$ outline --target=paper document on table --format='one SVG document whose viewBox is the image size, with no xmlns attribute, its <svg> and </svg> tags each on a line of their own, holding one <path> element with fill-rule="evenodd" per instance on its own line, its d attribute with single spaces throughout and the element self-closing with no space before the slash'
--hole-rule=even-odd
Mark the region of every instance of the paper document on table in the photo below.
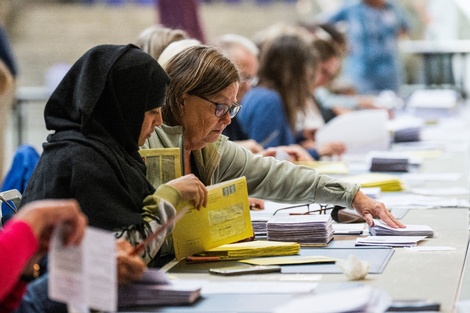
<svg viewBox="0 0 470 313">
<path fill-rule="evenodd" d="M 339 115 L 317 130 L 315 134 L 315 139 L 316 145 L 321 146 L 333 141 L 340 141 L 346 144 L 346 150 L 348 154 L 363 153 L 373 150 L 388 150 L 390 143 L 390 134 L 387 128 L 388 115 L 385 110 L 361 110 Z"/>
<path fill-rule="evenodd" d="M 156 269 L 147 269 L 144 273 L 142 279 L 119 287 L 119 307 L 146 305 L 184 305 L 194 303 L 200 296 L 201 288 L 208 282 L 204 280 L 195 280 L 177 279 L 173 280 L 169 279 L 163 271 Z"/>
<path fill-rule="evenodd" d="M 87 227 L 84 238 L 79 246 L 64 246 L 61 239 L 63 238 L 61 228 L 57 229 L 52 236 L 49 254 L 48 268 L 49 274 L 49 297 L 53 300 L 81 306 L 86 306 L 93 309 L 105 311 L 116 311 L 117 305 L 117 276 L 115 242 L 114 233 L 90 227 Z"/>
<path fill-rule="evenodd" d="M 285 304 L 275 309 L 274 313 L 283 313 L 287 312 L 306 313 L 341 312 L 385 312 L 392 302 L 390 295 L 383 290 L 379 289 L 374 289 L 369 286 L 359 286 L 350 288 L 336 289 L 333 291 L 307 294 L 293 298 Z"/>
<path fill-rule="evenodd" d="M 333 228 L 335 236 L 336 235 L 361 235 L 364 230 L 366 224 L 364 223 L 349 223 L 345 224 L 341 223 L 333 223 Z"/>
<path fill-rule="evenodd" d="M 343 181 L 361 184 L 361 187 L 380 187 L 382 191 L 386 192 L 387 191 L 399 191 L 403 190 L 402 184 L 400 180 L 397 176 L 391 174 L 375 173 L 370 173 L 366 174 L 362 174 L 340 178 Z"/>
<path fill-rule="evenodd" d="M 222 258 L 220 259 L 240 259 L 258 257 L 277 256 L 294 255 L 299 253 L 300 249 L 300 245 L 296 242 L 267 241 L 265 240 L 254 240 L 256 241 L 243 242 L 223 245 L 207 250 L 200 254 L 204 256 L 217 256 Z"/>
<path fill-rule="evenodd" d="M 180 148 L 153 148 L 151 149 L 140 149 L 139 152 L 146 166 L 146 174 L 147 178 L 152 185 L 153 186 L 158 186 L 181 176 L 182 174 L 181 165 Z"/>
<path fill-rule="evenodd" d="M 460 199 L 454 198 L 433 196 L 429 195 L 403 194 L 398 197 L 394 195 L 389 196 L 385 195 L 380 199 L 388 208 L 395 209 L 395 208 L 402 209 L 424 209 L 447 208 L 445 207 L 454 208 L 459 207 L 466 208 L 470 208 L 470 202 L 466 199 Z"/>
<path fill-rule="evenodd" d="M 294 164 L 307 166 L 313 168 L 318 172 L 324 174 L 349 174 L 349 169 L 346 163 L 342 161 L 315 161 L 309 162 L 303 161 L 298 161 L 293 163 L 296 163 Z"/>
<path fill-rule="evenodd" d="M 424 195 L 428 195 L 433 196 L 431 195 L 440 196 L 467 196 L 470 194 L 470 190 L 466 187 L 463 187 L 456 186 L 452 187 L 430 188 L 414 188 L 409 191 L 416 194 Z"/>
<path fill-rule="evenodd" d="M 173 238 L 175 254 L 177 259 L 181 259 L 186 257 L 224 244 L 236 242 L 253 236 L 253 231 L 250 214 L 246 181 L 245 177 L 239 178 L 208 186 L 208 203 L 206 208 L 198 210 L 189 203 L 184 204 L 192 207 L 176 225 L 173 232 Z"/>
<path fill-rule="evenodd" d="M 307 293 L 313 291 L 318 285 L 318 283 L 306 282 L 295 282 L 291 281 L 285 282 L 276 281 L 274 284 L 272 281 L 235 281 L 232 279 L 225 281 L 211 281 L 202 287 L 202 295 L 219 294 L 274 294 L 283 293 L 281 294 L 290 293 Z"/>
<path fill-rule="evenodd" d="M 239 260 L 238 262 L 250 264 L 255 265 L 285 265 L 306 264 L 314 264 L 335 263 L 337 259 L 333 258 L 324 256 L 284 256 L 282 257 L 269 257 L 255 258 Z"/>
<path fill-rule="evenodd" d="M 357 246 L 379 246 L 400 247 L 409 247 L 416 246 L 418 241 L 420 241 L 426 238 L 426 236 L 370 236 L 366 237 L 357 237 L 355 244 Z"/>
<path fill-rule="evenodd" d="M 405 228 L 393 228 L 387 225 L 383 222 L 379 220 L 374 220 L 374 226 L 369 228 L 369 233 L 374 236 L 420 236 L 433 237 L 434 233 L 433 229 L 427 225 L 411 225 L 407 224 Z"/>
</svg>

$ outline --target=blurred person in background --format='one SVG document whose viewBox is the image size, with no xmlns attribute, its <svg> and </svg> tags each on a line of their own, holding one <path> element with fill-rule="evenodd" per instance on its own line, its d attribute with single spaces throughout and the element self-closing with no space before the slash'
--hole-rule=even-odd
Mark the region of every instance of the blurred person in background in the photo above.
<svg viewBox="0 0 470 313">
<path fill-rule="evenodd" d="M 390 1 L 384 0 L 363 0 L 352 4 L 346 4 L 333 14 L 326 18 L 325 22 L 335 24 L 340 23 L 345 24 L 348 43 L 348 53 L 344 65 L 343 74 L 355 87 L 358 94 L 376 94 L 387 89 L 398 93 L 399 88 L 403 82 L 403 68 L 398 49 L 398 41 L 409 33 L 408 21 L 405 17 L 405 11 Z"/>
<path fill-rule="evenodd" d="M 0 186 L 5 174 L 4 170 L 5 134 L 6 127 L 13 103 L 15 98 L 17 72 L 17 67 L 15 59 L 6 30 L 0 24 Z"/>
<path fill-rule="evenodd" d="M 153 25 L 146 28 L 139 34 L 135 44 L 144 51 L 151 55 L 157 61 L 161 54 L 166 47 L 173 42 L 189 38 L 189 36 L 184 30 L 165 27 L 157 24 L 158 25 Z"/>
<path fill-rule="evenodd" d="M 243 130 L 253 139 L 262 144 L 264 148 L 293 145 L 301 143 L 297 140 L 298 131 L 297 126 L 298 115 L 305 113 L 307 102 L 311 97 L 312 93 L 311 86 L 316 77 L 317 65 L 314 54 L 307 39 L 300 35 L 281 35 L 263 44 L 260 60 L 259 81 L 258 85 L 247 93 L 242 100 L 243 109 L 239 112 L 239 120 Z M 336 143 L 330 143 L 321 147 L 310 147 L 306 149 L 315 160 L 323 156 L 330 156 L 344 153 L 344 145 Z"/>
</svg>

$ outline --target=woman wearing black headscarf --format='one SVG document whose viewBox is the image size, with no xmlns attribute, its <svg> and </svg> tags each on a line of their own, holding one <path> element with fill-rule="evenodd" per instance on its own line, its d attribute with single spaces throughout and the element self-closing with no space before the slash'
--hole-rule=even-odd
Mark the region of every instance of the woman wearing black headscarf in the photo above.
<svg viewBox="0 0 470 313">
<path fill-rule="evenodd" d="M 22 204 L 40 199 L 61 198 L 73 198 L 77 199 L 91 226 L 116 231 L 116 237 L 125 238 L 135 246 L 176 212 L 175 207 L 183 200 L 193 201 L 198 208 L 206 204 L 207 192 L 203 184 L 193 175 L 188 175 L 160 186 L 156 192 L 145 176 L 145 166 L 138 152 L 139 148 L 152 133 L 155 127 L 162 124 L 160 108 L 164 102 L 169 77 L 152 57 L 134 46 L 101 45 L 91 49 L 79 59 L 65 76 L 48 101 L 44 112 L 47 129 L 54 131 L 43 145 L 44 151 L 23 195 Z M 141 256 L 147 263 L 154 259 L 167 232 L 148 246 Z"/>
</svg>

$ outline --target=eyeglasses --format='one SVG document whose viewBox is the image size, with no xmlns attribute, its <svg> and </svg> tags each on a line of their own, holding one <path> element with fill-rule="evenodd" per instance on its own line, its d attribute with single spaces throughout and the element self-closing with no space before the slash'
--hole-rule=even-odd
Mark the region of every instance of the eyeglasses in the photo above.
<svg viewBox="0 0 470 313">
<path fill-rule="evenodd" d="M 241 107 L 241 105 L 236 102 L 234 102 L 231 106 L 221 103 L 214 102 L 202 96 L 196 95 L 195 96 L 200 98 L 206 101 L 211 103 L 216 106 L 214 115 L 220 118 L 224 117 L 228 112 L 230 117 L 230 118 L 234 118 L 238 113 Z"/>
<path fill-rule="evenodd" d="M 302 213 L 291 213 L 288 215 L 309 215 L 317 213 L 322 214 L 326 214 L 326 211 L 334 209 L 334 206 L 329 204 L 317 204 L 321 207 L 319 209 L 315 209 L 311 210 L 310 207 L 310 203 L 306 204 L 304 204 L 296 205 L 278 209 L 273 214 L 273 216 L 280 211 L 284 210 L 288 210 L 297 208 L 306 207 L 306 212 Z"/>
</svg>

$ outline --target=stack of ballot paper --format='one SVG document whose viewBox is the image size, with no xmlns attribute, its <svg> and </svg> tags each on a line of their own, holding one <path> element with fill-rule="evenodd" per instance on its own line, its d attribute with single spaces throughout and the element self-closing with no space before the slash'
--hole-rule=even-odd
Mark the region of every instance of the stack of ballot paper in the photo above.
<svg viewBox="0 0 470 313">
<path fill-rule="evenodd" d="M 366 237 L 357 237 L 355 244 L 357 246 L 378 246 L 399 247 L 413 247 L 417 245 L 417 242 L 422 240 L 426 238 L 426 236 L 370 236 Z"/>
<path fill-rule="evenodd" d="M 383 158 L 373 157 L 371 160 L 370 171 L 373 172 L 408 172 L 409 170 L 409 160 L 405 158 Z"/>
<path fill-rule="evenodd" d="M 315 313 L 334 312 L 338 313 L 357 312 L 385 312 L 392 302 L 392 298 L 385 290 L 379 289 L 375 289 L 369 286 L 360 285 L 347 288 L 342 288 L 324 292 L 304 294 L 299 296 L 294 297 L 289 301 L 275 309 L 274 313 L 296 312 L 297 313 Z"/>
<path fill-rule="evenodd" d="M 387 225 L 379 220 L 374 220 L 374 226 L 369 228 L 369 233 L 374 236 L 420 236 L 433 237 L 434 233 L 433 229 L 427 225 L 406 225 L 406 228 L 393 228 Z"/>
<path fill-rule="evenodd" d="M 200 296 L 202 287 L 207 282 L 199 280 L 169 280 L 163 271 L 155 269 L 147 269 L 141 280 L 119 287 L 118 307 L 123 307 L 145 305 L 184 305 L 194 303 Z"/>
<path fill-rule="evenodd" d="M 267 235 L 266 226 L 267 221 L 273 216 L 273 212 L 269 211 L 261 210 L 263 211 L 250 211 L 251 218 L 253 230 L 256 237 L 257 238 L 264 237 Z"/>
<path fill-rule="evenodd" d="M 390 191 L 399 191 L 403 190 L 402 184 L 400 180 L 395 175 L 379 173 L 369 173 L 367 174 L 363 174 L 352 176 L 345 177 L 341 179 L 346 182 L 359 183 L 363 187 L 380 187 L 383 192 Z"/>
<path fill-rule="evenodd" d="M 267 236 L 268 240 L 289 241 L 294 241 L 303 244 L 326 245 L 333 239 L 334 232 L 333 228 L 331 215 L 316 214 L 316 215 L 311 214 L 309 215 L 302 215 L 274 216 L 267 222 Z"/>
<path fill-rule="evenodd" d="M 408 100 L 407 106 L 408 110 L 416 116 L 418 116 L 427 120 L 431 120 L 448 116 L 455 112 L 459 104 L 459 96 L 457 91 L 452 89 L 428 89 L 424 90 L 420 90 L 414 91 Z"/>
<path fill-rule="evenodd" d="M 256 257 L 275 256 L 295 255 L 299 253 L 300 249 L 300 245 L 296 242 L 267 241 L 265 240 L 257 240 L 255 241 L 245 242 L 221 245 L 221 246 L 211 249 L 199 254 L 201 256 L 214 256 L 219 257 L 222 259 L 240 259 Z"/>
</svg>

